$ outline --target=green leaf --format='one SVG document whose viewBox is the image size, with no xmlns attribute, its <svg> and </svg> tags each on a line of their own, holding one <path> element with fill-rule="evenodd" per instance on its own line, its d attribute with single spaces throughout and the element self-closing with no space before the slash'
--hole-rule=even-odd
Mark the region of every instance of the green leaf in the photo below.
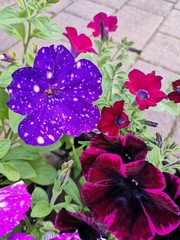
<svg viewBox="0 0 180 240">
<path fill-rule="evenodd" d="M 13 166 L 13 165 L 9 163 L 5 163 L 3 162 L 2 164 L 4 168 L 4 170 L 2 174 L 8 178 L 8 180 L 13 181 L 18 181 L 20 178 L 20 174 L 17 168 Z"/>
<path fill-rule="evenodd" d="M 25 117 L 21 115 L 16 113 L 9 109 L 9 124 L 13 132 L 16 133 L 18 132 L 18 128 L 19 124 L 22 120 L 22 119 Z"/>
<path fill-rule="evenodd" d="M 10 163 L 18 169 L 20 174 L 20 178 L 25 179 L 27 179 L 32 178 L 37 176 L 36 172 L 35 171 L 29 163 L 25 161 L 21 160 L 12 160 L 8 163 Z"/>
<path fill-rule="evenodd" d="M 49 200 L 47 194 L 42 188 L 38 187 L 36 187 L 33 192 L 32 195 L 32 199 L 31 208 L 32 208 L 40 201 L 45 200 L 47 203 Z"/>
<path fill-rule="evenodd" d="M 83 205 L 82 200 L 80 195 L 79 190 L 76 185 L 74 181 L 73 182 L 72 178 L 69 177 L 68 182 L 64 188 L 64 190 L 74 201 L 75 202 L 81 206 Z"/>
<path fill-rule="evenodd" d="M 30 180 L 38 184 L 43 185 L 48 185 L 53 184 L 55 177 L 56 179 L 57 173 L 57 172 L 55 168 L 50 165 L 46 164 L 43 158 L 43 162 L 42 159 L 37 159 L 37 161 L 34 161 L 30 162 L 31 165 L 34 169 L 37 175 L 38 176 L 34 178 L 30 178 Z"/>
<path fill-rule="evenodd" d="M 54 39 L 59 40 L 61 38 L 62 34 L 62 30 L 60 30 L 59 26 L 54 22 L 47 17 L 46 16 L 33 18 L 29 22 L 36 27 L 33 32 L 32 35 L 32 37 L 43 39 Z"/>
<path fill-rule="evenodd" d="M 33 228 L 33 229 L 30 233 L 31 236 L 35 238 L 33 239 L 41 239 L 42 233 L 40 231 L 41 226 L 37 225 L 37 226 Z"/>
<path fill-rule="evenodd" d="M 74 165 L 73 163 L 74 168 L 73 166 L 74 174 L 75 178 L 79 176 L 81 172 L 82 168 L 79 160 L 81 154 L 83 150 L 83 146 L 82 146 L 78 148 L 74 148 L 76 147 L 72 146 L 72 151 L 70 153 L 70 159 L 74 160 Z"/>
<path fill-rule="evenodd" d="M 175 116 L 178 116 L 180 113 L 180 109 L 177 103 L 171 102 L 173 101 L 169 101 L 167 102 L 163 101 L 163 103 L 167 111 L 171 114 Z"/>
<path fill-rule="evenodd" d="M 7 92 L 3 91 L 5 90 L 0 89 L 0 118 L 8 118 L 8 108 L 6 104 L 7 100 L 8 100 L 8 96 Z"/>
<path fill-rule="evenodd" d="M 10 148 L 11 144 L 11 140 L 7 139 L 2 139 L 4 140 L 0 140 L 0 160 L 4 155 L 5 157 L 5 155 L 8 151 Z"/>
<path fill-rule="evenodd" d="M 11 74 L 19 68 L 19 66 L 12 64 L 11 64 L 7 66 L 5 70 L 1 73 L 0 78 L 0 86 L 1 88 L 5 88 L 11 83 L 12 79 L 11 75 L 13 75 Z"/>
<path fill-rule="evenodd" d="M 134 59 L 128 55 L 126 54 L 122 54 L 117 57 L 118 60 L 123 62 L 126 63 L 134 63 Z"/>
<path fill-rule="evenodd" d="M 0 28 L 4 30 L 7 33 L 12 36 L 17 38 L 18 39 L 23 41 L 25 38 L 25 34 L 26 34 L 25 30 L 25 26 L 24 23 L 20 23 L 18 24 L 12 24 L 10 25 L 0 24 Z"/>
<path fill-rule="evenodd" d="M 50 214 L 51 210 L 51 207 L 48 201 L 44 200 L 42 200 L 38 202 L 33 208 L 31 213 L 31 217 L 35 217 L 39 218 L 44 217 Z"/>
<path fill-rule="evenodd" d="M 13 8 L 9 6 L 6 7 L 0 11 L 0 26 L 1 24 L 5 25 L 10 24 L 15 24 L 25 22 L 26 18 L 25 19 L 23 15 L 21 15 L 23 14 L 19 12 Z"/>
<path fill-rule="evenodd" d="M 29 160 L 27 161 L 36 160 L 39 156 L 39 154 L 35 153 L 33 153 L 29 151 L 21 146 L 17 146 L 19 147 L 16 147 L 10 150 L 2 159 L 2 161 L 8 161 L 17 159 L 20 160 Z"/>
</svg>

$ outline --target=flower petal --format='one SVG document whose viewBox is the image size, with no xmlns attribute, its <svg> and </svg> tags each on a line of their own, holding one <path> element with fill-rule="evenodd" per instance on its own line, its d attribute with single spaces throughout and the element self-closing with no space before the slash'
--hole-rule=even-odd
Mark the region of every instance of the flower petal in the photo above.
<svg viewBox="0 0 180 240">
<path fill-rule="evenodd" d="M 35 240 L 34 237 L 31 236 L 25 233 L 16 233 L 14 234 L 10 237 L 6 240 Z"/>
<path fill-rule="evenodd" d="M 0 216 L 4 217 L 1 217 L 0 230 L 0 237 L 1 237 L 12 231 L 20 222 L 20 221 L 26 217 L 25 213 L 27 212 L 30 206 L 31 200 L 31 196 L 28 192 L 27 190 L 27 186 L 21 181 L 6 187 L 0 189 Z"/>
</svg>

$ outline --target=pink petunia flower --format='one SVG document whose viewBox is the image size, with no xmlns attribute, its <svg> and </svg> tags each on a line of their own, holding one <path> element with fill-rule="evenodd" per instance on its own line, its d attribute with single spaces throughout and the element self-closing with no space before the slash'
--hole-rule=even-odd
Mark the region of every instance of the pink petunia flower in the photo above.
<svg viewBox="0 0 180 240">
<path fill-rule="evenodd" d="M 52 240 L 81 240 L 79 236 L 78 231 L 76 231 L 72 233 L 62 233 L 51 239 Z"/>
<path fill-rule="evenodd" d="M 144 110 L 149 108 L 151 106 L 156 106 L 158 102 L 159 102 L 164 98 L 166 98 L 166 94 L 162 91 L 161 90 L 160 92 L 162 76 L 155 76 L 155 72 L 152 72 L 146 75 L 142 72 L 136 69 L 133 69 L 129 74 L 129 81 L 125 82 L 125 86 L 129 89 L 130 93 L 131 93 L 136 96 L 135 101 L 135 103 L 137 103 L 140 110 Z"/>
<path fill-rule="evenodd" d="M 135 240 L 139 239 L 144 240 L 151 240 L 156 234 L 161 235 L 165 235 L 171 232 L 178 227 L 180 220 L 179 216 L 180 210 L 178 206 L 167 192 L 163 192 L 166 187 L 166 179 L 161 171 L 149 162 L 141 160 L 124 164 L 122 161 L 121 157 L 116 154 L 105 153 L 99 156 L 91 167 L 88 173 L 87 182 L 82 189 L 82 196 L 85 204 L 89 207 L 94 218 L 101 223 L 107 225 L 107 228 L 117 239 L 122 240 L 130 239 Z M 172 189 L 174 184 L 172 181 L 171 183 Z M 178 187 L 178 193 L 180 190 L 178 185 Z"/>
<path fill-rule="evenodd" d="M 90 147 L 83 151 L 80 157 L 80 159 L 82 167 L 82 171 L 85 178 L 87 179 L 87 177 L 89 170 L 91 166 L 95 161 L 97 157 L 104 153 L 113 153 L 119 155 L 124 163 L 127 163 L 132 162 L 138 160 L 145 160 L 147 153 L 147 147 L 144 141 L 137 137 L 131 134 L 127 134 L 124 136 L 106 136 L 102 134 L 98 134 L 100 135 L 97 135 L 92 139 L 90 143 Z"/>
<path fill-rule="evenodd" d="M 0 189 L 0 214 L 1 218 L 0 225 L 0 237 L 1 237 L 7 234 L 13 230 L 20 222 L 22 220 L 26 217 L 25 213 L 27 212 L 30 206 L 31 202 L 32 199 L 30 194 L 28 193 L 26 184 L 23 183 L 23 181 L 20 181 L 16 183 L 6 187 Z"/>
<path fill-rule="evenodd" d="M 94 29 L 93 34 L 94 37 L 96 37 L 100 35 L 101 33 L 101 23 L 105 32 L 104 35 L 105 35 L 105 39 L 108 39 L 109 37 L 109 32 L 113 32 L 116 31 L 117 27 L 117 17 L 113 16 L 107 16 L 105 13 L 101 12 L 96 15 L 95 15 L 93 19 L 94 21 L 89 23 L 87 26 L 89 28 L 90 28 Z"/>
<path fill-rule="evenodd" d="M 35 238 L 25 233 L 17 233 L 13 234 L 10 238 L 9 236 L 8 240 L 35 240 Z"/>
<path fill-rule="evenodd" d="M 84 53 L 89 52 L 96 53 L 92 46 L 92 42 L 89 37 L 84 34 L 79 34 L 78 36 L 77 30 L 73 27 L 66 27 L 66 33 L 63 33 L 63 35 L 67 37 L 69 40 L 71 44 L 71 52 L 75 59 L 80 53 Z"/>
<path fill-rule="evenodd" d="M 121 129 L 129 125 L 130 122 L 127 115 L 123 111 L 124 101 L 122 100 L 120 101 L 118 101 L 113 104 L 113 107 L 103 107 L 101 114 L 101 118 L 98 124 L 98 128 L 100 132 L 104 133 L 108 133 L 109 136 L 117 136 L 120 130 Z"/>
<path fill-rule="evenodd" d="M 176 103 L 180 103 L 180 79 L 178 80 L 177 80 L 174 82 L 172 84 L 173 91 L 168 94 L 168 98 L 172 101 L 174 101 Z"/>
</svg>

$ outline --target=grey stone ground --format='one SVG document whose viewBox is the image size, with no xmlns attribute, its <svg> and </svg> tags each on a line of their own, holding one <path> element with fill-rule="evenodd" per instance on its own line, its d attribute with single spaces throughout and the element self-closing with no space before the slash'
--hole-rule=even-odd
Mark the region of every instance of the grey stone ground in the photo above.
<svg viewBox="0 0 180 240">
<path fill-rule="evenodd" d="M 118 18 L 118 29 L 116 33 L 113 33 L 113 37 L 116 42 L 125 37 L 135 42 L 134 47 L 142 50 L 142 54 L 138 56 L 131 54 L 135 58 L 135 63 L 131 66 L 127 66 L 128 69 L 137 68 L 145 72 L 149 72 L 155 70 L 159 75 L 163 76 L 165 85 L 170 78 L 175 76 L 180 75 L 180 0 L 98 0 L 62 0 L 47 12 L 64 31 L 66 26 L 75 26 L 80 33 L 84 32 L 91 37 L 91 30 L 86 28 L 87 24 L 92 18 L 96 14 L 101 11 L 105 12 L 109 15 L 116 15 Z M 180 119 L 169 115 L 167 112 L 156 112 L 152 109 L 148 114 L 149 120 L 156 121 L 159 123 L 157 130 L 162 132 L 164 136 L 169 134 L 171 136 L 180 144 Z M 9 52 L 15 51 L 19 57 L 22 52 L 22 48 L 21 44 L 1 31 L 0 32 L 0 51 L 9 50 Z M 36 42 L 40 46 L 52 43 L 61 43 L 64 41 L 65 45 L 68 45 L 65 39 L 58 41 L 51 41 L 51 42 L 39 40 Z M 15 0 L 0 0 L 0 9 L 7 5 L 11 5 L 15 3 Z"/>
</svg>

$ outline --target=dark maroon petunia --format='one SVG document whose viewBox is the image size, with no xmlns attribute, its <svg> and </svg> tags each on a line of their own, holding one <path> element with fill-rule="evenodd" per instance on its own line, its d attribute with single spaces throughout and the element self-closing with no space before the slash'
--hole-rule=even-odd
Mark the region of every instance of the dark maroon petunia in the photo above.
<svg viewBox="0 0 180 240">
<path fill-rule="evenodd" d="M 174 101 L 176 103 L 180 103 L 180 79 L 178 80 L 176 80 L 176 81 L 172 83 L 172 87 L 174 91 L 168 94 L 168 98 L 172 101 Z"/>
<path fill-rule="evenodd" d="M 92 46 L 92 43 L 89 37 L 84 34 L 82 34 L 78 35 L 77 30 L 73 27 L 66 27 L 66 33 L 63 33 L 63 35 L 67 37 L 69 40 L 71 44 L 71 52 L 74 57 L 77 57 L 80 53 L 84 53 L 89 52 L 96 53 Z"/>
<path fill-rule="evenodd" d="M 124 136 L 119 136 L 115 137 L 106 136 L 102 134 L 98 134 L 100 135 L 96 135 L 91 141 L 90 144 L 90 148 L 87 149 L 82 152 L 80 159 L 82 167 L 83 174 L 86 179 L 87 175 L 87 174 L 89 170 L 89 169 L 96 159 L 97 157 L 103 153 L 112 153 L 116 154 L 120 156 L 124 163 L 126 163 L 138 160 L 145 160 L 147 153 L 147 147 L 143 140 L 142 140 L 131 134 L 127 134 Z"/>
<path fill-rule="evenodd" d="M 63 208 L 60 211 L 57 215 L 55 219 L 55 224 L 54 224 L 56 229 L 60 230 L 61 233 L 70 232 L 75 232 L 77 229 L 79 234 L 79 235 L 82 240 L 97 240 L 102 238 L 100 237 L 106 238 L 106 236 L 103 231 L 92 219 L 81 213 L 77 212 L 70 212 Z"/>
<path fill-rule="evenodd" d="M 125 82 L 125 86 L 129 89 L 130 93 L 131 93 L 136 96 L 135 101 L 135 103 L 137 103 L 140 110 L 144 110 L 149 108 L 151 106 L 156 106 L 158 102 L 159 102 L 164 98 L 166 98 L 166 94 L 162 91 L 160 91 L 162 77 L 158 76 L 155 75 L 155 72 L 152 72 L 146 75 L 142 72 L 136 69 L 133 69 L 129 74 L 129 81 Z"/>
<path fill-rule="evenodd" d="M 105 38 L 108 39 L 109 32 L 113 32 L 116 31 L 117 27 L 117 17 L 113 16 L 106 16 L 108 15 L 102 12 L 101 12 L 96 15 L 95 15 L 93 19 L 94 21 L 89 23 L 87 26 L 89 28 L 90 28 L 94 29 L 93 36 L 96 37 L 100 35 L 101 33 L 101 24 L 103 24 L 103 27 L 105 31 Z"/>
<path fill-rule="evenodd" d="M 155 234 L 162 235 L 167 234 L 176 229 L 180 222 L 179 215 L 180 211 L 178 207 L 168 194 L 163 191 L 166 186 L 166 180 L 161 171 L 149 162 L 141 160 L 124 164 L 122 160 L 118 155 L 105 153 L 99 156 L 92 165 L 89 171 L 87 179 L 88 182 L 82 187 L 82 196 L 85 203 L 90 209 L 94 218 L 101 223 L 107 225 L 107 229 L 119 240 L 148 240 L 153 238 Z"/>
<path fill-rule="evenodd" d="M 108 133 L 109 136 L 115 136 L 119 134 L 120 129 L 124 128 L 129 125 L 130 122 L 127 115 L 123 111 L 124 101 L 122 100 L 120 101 L 118 101 L 113 104 L 113 107 L 103 107 L 101 114 L 101 118 L 98 124 L 98 128 L 100 132 L 104 133 Z"/>
<path fill-rule="evenodd" d="M 170 196 L 180 209 L 180 178 L 172 174 L 166 172 L 162 174 L 164 175 L 166 182 L 166 189 L 165 187 L 164 192 Z M 175 230 L 168 234 L 164 236 L 161 236 L 157 235 L 152 239 L 155 240 L 179 240 L 180 234 L 180 224 Z"/>
</svg>

